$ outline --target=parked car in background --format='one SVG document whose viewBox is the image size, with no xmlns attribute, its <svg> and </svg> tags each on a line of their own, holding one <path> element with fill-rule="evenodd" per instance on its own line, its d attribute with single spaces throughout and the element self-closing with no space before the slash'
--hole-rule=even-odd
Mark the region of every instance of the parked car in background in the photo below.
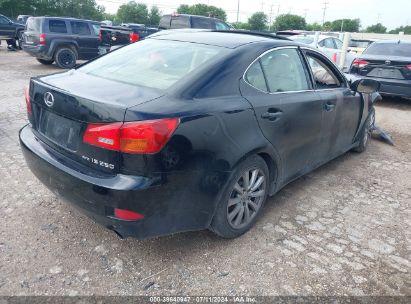
<svg viewBox="0 0 411 304">
<path fill-rule="evenodd" d="M 159 30 L 179 29 L 188 28 L 202 29 L 219 30 L 230 30 L 234 28 L 227 23 L 219 19 L 215 18 L 208 17 L 196 15 L 180 14 L 168 14 L 162 16 L 159 23 Z"/>
<path fill-rule="evenodd" d="M 50 189 L 84 211 L 89 216 L 120 235 L 144 238 L 184 231 L 209 229 L 226 238 L 237 237 L 251 228 L 261 214 L 267 197 L 274 194 L 291 181 L 351 149 L 361 152 L 366 149 L 374 113 L 373 102 L 378 97 L 376 81 L 354 81 L 350 86 L 345 77 L 329 59 L 316 49 L 309 47 L 301 49 L 300 44 L 268 35 L 245 32 L 200 30 L 196 32 L 178 32 L 149 36 L 145 40 L 124 47 L 64 73 L 32 78 L 25 96 L 30 124 L 21 129 L 19 136 L 24 156 L 32 172 Z"/>
<path fill-rule="evenodd" d="M 0 41 L 2 40 L 6 40 L 8 44 L 14 48 L 17 48 L 16 40 L 17 41 L 19 46 L 21 46 L 22 37 L 24 29 L 24 25 L 18 22 L 13 21 L 9 18 L 5 16 L 0 14 Z"/>
<path fill-rule="evenodd" d="M 288 37 L 288 38 L 294 41 L 309 45 L 317 48 L 324 52 L 334 63 L 339 64 L 340 59 L 342 51 L 343 42 L 339 39 L 335 37 L 332 37 L 324 35 L 319 35 L 317 44 L 315 44 L 315 35 L 296 35 Z M 347 52 L 345 62 L 342 70 L 347 73 L 351 65 L 356 56 Z"/>
<path fill-rule="evenodd" d="M 23 50 L 36 58 L 40 63 L 48 65 L 55 61 L 57 66 L 61 68 L 68 69 L 73 68 L 76 64 L 77 60 L 87 60 L 92 59 L 98 56 L 99 43 L 100 23 L 95 21 L 85 20 L 72 18 L 52 17 L 30 17 L 27 21 L 23 37 Z"/>
<path fill-rule="evenodd" d="M 374 42 L 377 40 L 369 39 L 351 39 L 349 45 L 349 51 L 357 55 L 358 56 L 362 54 L 366 48 Z"/>
<path fill-rule="evenodd" d="M 122 46 L 127 44 L 136 42 L 143 39 L 149 35 L 154 33 L 159 30 L 156 28 L 151 28 L 141 24 L 128 23 L 124 23 L 119 26 L 112 26 L 102 25 L 100 29 L 100 41 L 99 54 L 104 54 L 111 50 Z"/>
<path fill-rule="evenodd" d="M 20 15 L 17 17 L 17 21 L 22 24 L 26 24 L 27 21 L 29 17 L 33 17 L 30 15 Z"/>
<path fill-rule="evenodd" d="M 366 78 L 378 80 L 381 84 L 381 88 L 380 89 L 381 95 L 405 97 L 411 97 L 411 42 L 409 42 L 398 40 L 393 41 L 387 40 L 373 42 L 362 54 L 362 55 L 353 62 L 350 71 L 350 73 Z"/>
</svg>

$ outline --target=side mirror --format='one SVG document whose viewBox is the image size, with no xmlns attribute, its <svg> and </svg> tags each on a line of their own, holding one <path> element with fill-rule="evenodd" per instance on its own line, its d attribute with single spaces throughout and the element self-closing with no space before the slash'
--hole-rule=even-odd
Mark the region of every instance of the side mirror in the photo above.
<svg viewBox="0 0 411 304">
<path fill-rule="evenodd" d="M 370 79 L 360 79 L 351 83 L 350 86 L 351 90 L 359 93 L 366 94 L 371 94 L 377 92 L 380 88 L 380 84 L 378 81 Z"/>
</svg>

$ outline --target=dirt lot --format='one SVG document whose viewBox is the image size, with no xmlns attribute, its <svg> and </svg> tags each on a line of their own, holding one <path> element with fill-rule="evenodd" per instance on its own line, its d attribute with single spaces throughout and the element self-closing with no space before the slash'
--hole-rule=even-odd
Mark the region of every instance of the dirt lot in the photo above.
<svg viewBox="0 0 411 304">
<path fill-rule="evenodd" d="M 377 123 L 392 134 L 396 143 L 395 148 L 373 139 L 368 150 L 362 154 L 348 153 L 289 185 L 268 202 L 264 215 L 253 230 L 242 237 L 231 241 L 220 239 L 208 231 L 187 233 L 145 241 L 131 239 L 121 240 L 113 233 L 101 227 L 62 202 L 38 182 L 26 167 L 18 142 L 18 130 L 27 122 L 23 90 L 31 76 L 60 71 L 55 66 L 45 67 L 22 52 L 7 52 L 3 45 L 0 52 L 0 295 L 152 295 L 157 294 L 236 295 L 411 295 L 411 101 L 385 100 L 377 106 Z"/>
</svg>

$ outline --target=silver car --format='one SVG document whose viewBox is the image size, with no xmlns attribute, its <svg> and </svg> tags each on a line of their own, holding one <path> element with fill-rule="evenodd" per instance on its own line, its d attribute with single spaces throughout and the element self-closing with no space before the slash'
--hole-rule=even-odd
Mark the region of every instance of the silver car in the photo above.
<svg viewBox="0 0 411 304">
<path fill-rule="evenodd" d="M 343 43 L 340 39 L 334 37 L 323 35 L 319 35 L 317 45 L 315 45 L 315 35 L 296 35 L 288 37 L 288 38 L 294 41 L 312 46 L 317 48 L 325 54 L 335 63 L 339 66 L 340 58 L 342 53 L 342 49 Z M 343 68 L 342 67 L 343 72 L 347 72 L 350 68 L 351 64 L 356 57 L 353 53 L 347 52 Z"/>
</svg>

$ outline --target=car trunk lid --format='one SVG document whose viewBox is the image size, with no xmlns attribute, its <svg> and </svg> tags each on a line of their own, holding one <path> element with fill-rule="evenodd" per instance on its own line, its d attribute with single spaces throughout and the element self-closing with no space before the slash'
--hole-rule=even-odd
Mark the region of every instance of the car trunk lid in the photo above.
<svg viewBox="0 0 411 304">
<path fill-rule="evenodd" d="M 369 55 L 367 56 L 362 56 L 361 59 L 355 60 L 361 62 L 362 62 L 363 67 L 359 69 L 359 74 L 363 76 L 391 79 L 407 80 L 411 80 L 411 58 L 407 57 L 397 56 L 392 56 L 388 57 L 383 55 Z"/>
<path fill-rule="evenodd" d="M 120 153 L 113 150 L 104 149 L 84 143 L 83 138 L 85 130 L 89 124 L 103 124 L 119 122 L 123 122 L 127 108 L 155 99 L 163 95 L 160 91 L 152 89 L 122 83 L 86 74 L 74 70 L 68 72 L 32 79 L 30 87 L 30 97 L 32 108 L 32 116 L 31 121 L 33 128 L 42 140 L 59 152 L 79 162 L 105 172 L 117 173 L 120 165 Z M 104 89 L 109 87 L 110 90 Z"/>
</svg>

